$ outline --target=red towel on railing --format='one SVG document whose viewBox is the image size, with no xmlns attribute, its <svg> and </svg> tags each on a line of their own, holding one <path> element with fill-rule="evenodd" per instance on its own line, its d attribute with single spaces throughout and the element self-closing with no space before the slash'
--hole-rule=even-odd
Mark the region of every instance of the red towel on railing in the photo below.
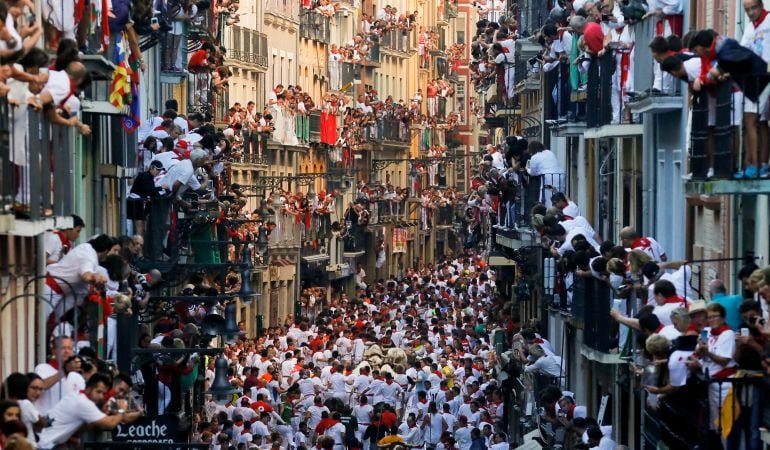
<svg viewBox="0 0 770 450">
<path fill-rule="evenodd" d="M 320 118 L 320 125 L 321 142 L 328 145 L 334 145 L 337 140 L 337 129 L 336 116 L 332 114 L 326 112 L 322 112 Z"/>
</svg>

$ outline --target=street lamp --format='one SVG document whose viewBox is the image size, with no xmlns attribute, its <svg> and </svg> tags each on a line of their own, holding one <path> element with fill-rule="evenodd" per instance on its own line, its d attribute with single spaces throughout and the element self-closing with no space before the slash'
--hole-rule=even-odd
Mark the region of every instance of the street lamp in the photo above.
<svg viewBox="0 0 770 450">
<path fill-rule="evenodd" d="M 261 265 L 265 265 L 267 261 L 268 251 L 269 245 L 269 241 L 267 233 L 268 230 L 263 221 L 263 223 L 259 225 L 257 239 L 255 245 L 258 257 Z"/>
<path fill-rule="evenodd" d="M 235 302 L 229 302 L 225 308 L 225 322 L 224 327 L 220 330 L 220 334 L 224 337 L 226 342 L 230 344 L 234 343 L 238 337 L 244 334 L 237 325 L 236 314 L 236 309 L 237 307 Z"/>
<path fill-rule="evenodd" d="M 227 371 L 228 373 L 228 361 L 224 356 L 220 356 L 216 359 L 215 366 L 215 377 L 207 393 L 209 393 L 217 404 L 223 405 L 232 400 L 232 396 L 237 390 L 232 386 L 228 380 Z"/>
<path fill-rule="evenodd" d="M 243 250 L 243 262 L 244 266 L 241 272 L 241 285 L 239 293 L 239 296 L 243 305 L 248 305 L 253 301 L 256 296 L 256 294 L 251 285 L 251 269 L 252 265 L 250 244 L 247 242 Z"/>
</svg>

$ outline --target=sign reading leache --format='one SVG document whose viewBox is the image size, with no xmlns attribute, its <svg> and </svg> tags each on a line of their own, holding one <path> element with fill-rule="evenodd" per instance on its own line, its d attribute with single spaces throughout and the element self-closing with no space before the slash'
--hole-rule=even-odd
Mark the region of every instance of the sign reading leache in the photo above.
<svg viewBox="0 0 770 450">
<path fill-rule="evenodd" d="M 112 441 L 151 443 L 165 443 L 184 442 L 186 439 L 184 435 L 180 435 L 178 417 L 170 416 L 157 416 L 153 417 L 143 417 L 131 424 L 121 424 L 112 431 Z"/>
</svg>

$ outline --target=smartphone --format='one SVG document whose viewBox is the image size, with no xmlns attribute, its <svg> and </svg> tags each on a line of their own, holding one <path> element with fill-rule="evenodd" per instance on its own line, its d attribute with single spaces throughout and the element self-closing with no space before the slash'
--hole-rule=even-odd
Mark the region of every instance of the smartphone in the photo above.
<svg viewBox="0 0 770 450">
<path fill-rule="evenodd" d="M 749 330 L 748 328 L 741 328 L 740 331 L 740 335 L 744 337 L 748 337 L 750 335 Z"/>
<path fill-rule="evenodd" d="M 708 334 L 709 334 L 708 330 L 702 330 L 700 334 L 700 337 L 701 341 L 706 342 L 708 341 Z"/>
<path fill-rule="evenodd" d="M 151 25 L 155 25 L 159 24 L 159 19 L 156 17 L 152 17 L 151 20 Z"/>
</svg>

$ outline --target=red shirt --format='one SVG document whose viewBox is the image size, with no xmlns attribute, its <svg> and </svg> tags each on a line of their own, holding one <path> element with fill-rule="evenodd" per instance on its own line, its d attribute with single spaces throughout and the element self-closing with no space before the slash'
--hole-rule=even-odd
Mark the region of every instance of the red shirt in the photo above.
<svg viewBox="0 0 770 450">
<path fill-rule="evenodd" d="M 397 418 L 396 414 L 390 411 L 383 411 L 381 415 L 381 422 L 389 429 L 393 427 L 396 423 L 398 419 Z"/>
<path fill-rule="evenodd" d="M 318 435 L 323 435 L 325 432 L 327 430 L 333 426 L 337 423 L 339 423 L 335 420 L 330 418 L 326 418 L 321 420 L 315 429 L 315 433 Z"/>
<path fill-rule="evenodd" d="M 273 408 L 270 404 L 263 401 L 256 401 L 250 405 L 250 409 L 251 408 L 256 411 L 261 412 L 266 412 L 270 413 L 273 412 Z"/>
<path fill-rule="evenodd" d="M 206 50 L 199 49 L 191 56 L 188 63 L 188 67 L 198 67 L 207 65 L 207 59 Z"/>
</svg>

